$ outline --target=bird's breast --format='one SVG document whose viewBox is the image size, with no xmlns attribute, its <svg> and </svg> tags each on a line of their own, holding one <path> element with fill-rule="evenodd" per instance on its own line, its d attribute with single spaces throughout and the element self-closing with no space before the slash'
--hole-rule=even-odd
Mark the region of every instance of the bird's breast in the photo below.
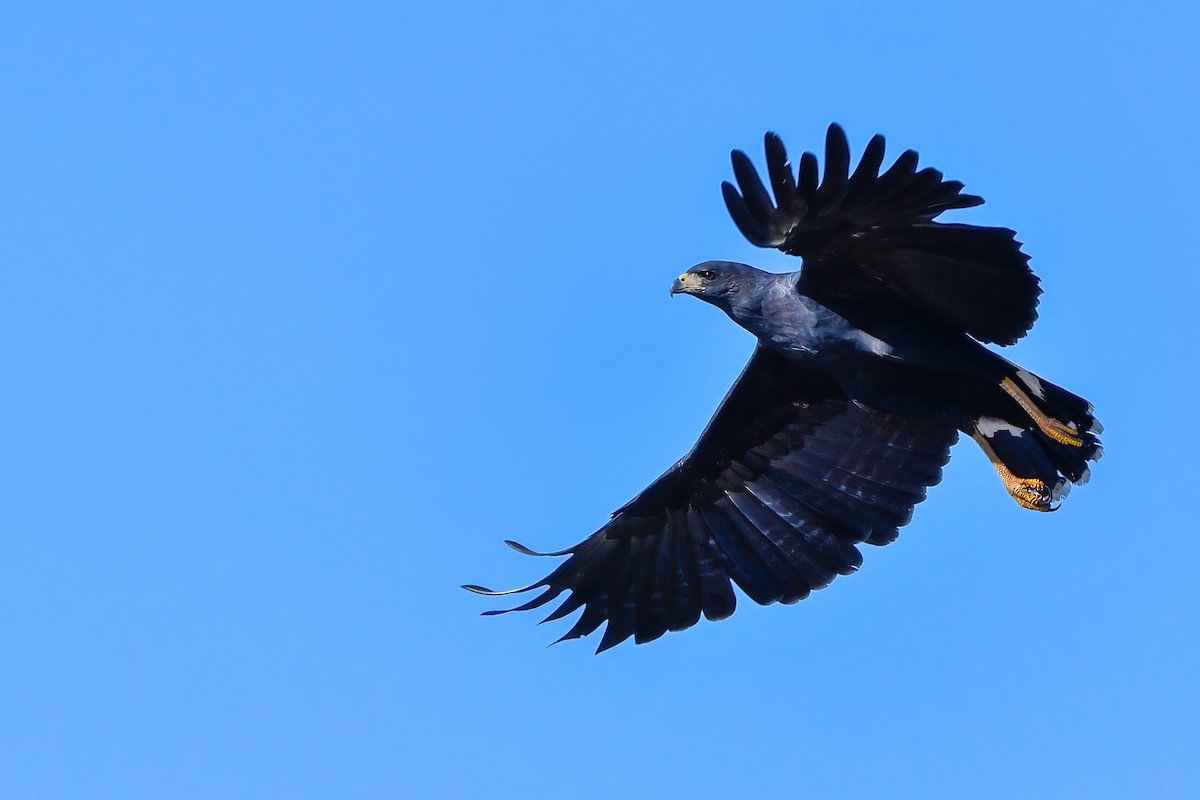
<svg viewBox="0 0 1200 800">
<path fill-rule="evenodd" d="M 758 313 L 734 315 L 735 321 L 755 335 L 763 345 L 782 355 L 799 360 L 822 362 L 840 359 L 851 353 L 864 353 L 886 358 L 894 356 L 894 348 L 887 342 L 853 325 L 842 316 L 811 299 L 792 292 L 789 296 L 777 296 L 764 303 Z"/>
</svg>

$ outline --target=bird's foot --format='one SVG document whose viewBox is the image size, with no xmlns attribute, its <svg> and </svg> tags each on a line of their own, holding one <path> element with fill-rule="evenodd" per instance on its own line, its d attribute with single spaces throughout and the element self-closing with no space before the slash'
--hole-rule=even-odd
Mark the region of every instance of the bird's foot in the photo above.
<svg viewBox="0 0 1200 800">
<path fill-rule="evenodd" d="M 1000 475 L 1007 490 L 1016 502 L 1024 508 L 1037 511 L 1046 512 L 1056 510 L 1051 504 L 1052 494 L 1045 482 L 1037 479 L 1019 478 L 1010 473 L 1006 475 Z"/>
<path fill-rule="evenodd" d="M 1057 499 L 1054 491 L 1044 480 L 1033 478 L 1022 478 L 1013 473 L 1001 460 L 985 436 L 976 430 L 973 437 L 987 456 L 1010 496 L 1022 507 L 1030 510 L 1045 512 L 1057 510 L 1057 506 L 1051 504 Z"/>
<path fill-rule="evenodd" d="M 1082 447 L 1084 442 L 1074 424 L 1062 422 L 1047 415 L 1039 409 L 1033 400 L 1010 378 L 1006 377 L 1000 384 L 1001 388 L 1020 405 L 1045 435 L 1057 442 L 1074 447 Z"/>
</svg>

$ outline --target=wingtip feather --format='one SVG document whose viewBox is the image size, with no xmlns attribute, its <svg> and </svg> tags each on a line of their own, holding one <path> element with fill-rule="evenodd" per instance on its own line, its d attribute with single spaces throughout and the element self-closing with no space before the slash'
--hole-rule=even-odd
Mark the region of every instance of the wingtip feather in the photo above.
<svg viewBox="0 0 1200 800">
<path fill-rule="evenodd" d="M 559 551 L 545 552 L 536 551 L 520 543 L 513 540 L 504 540 L 504 544 L 523 555 L 539 557 L 558 557 L 571 554 L 571 550 L 569 549 Z"/>
</svg>

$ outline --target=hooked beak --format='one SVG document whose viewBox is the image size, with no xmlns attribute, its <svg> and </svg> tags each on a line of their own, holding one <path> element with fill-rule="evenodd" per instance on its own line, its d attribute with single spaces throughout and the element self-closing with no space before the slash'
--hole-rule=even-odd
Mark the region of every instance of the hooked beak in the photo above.
<svg viewBox="0 0 1200 800">
<path fill-rule="evenodd" d="M 670 292 L 671 297 L 677 294 L 694 294 L 703 288 L 703 283 L 699 277 L 692 273 L 684 273 L 673 281 Z"/>
</svg>

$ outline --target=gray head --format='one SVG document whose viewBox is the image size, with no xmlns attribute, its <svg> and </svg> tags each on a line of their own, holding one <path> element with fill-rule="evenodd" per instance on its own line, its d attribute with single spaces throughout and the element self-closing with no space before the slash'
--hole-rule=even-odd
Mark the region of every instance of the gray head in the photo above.
<svg viewBox="0 0 1200 800">
<path fill-rule="evenodd" d="M 730 306 L 746 299 L 745 295 L 758 295 L 761 288 L 774 276 L 743 263 L 723 261 L 706 261 L 692 267 L 674 281 L 671 288 L 671 294 L 689 294 L 728 311 Z"/>
</svg>

